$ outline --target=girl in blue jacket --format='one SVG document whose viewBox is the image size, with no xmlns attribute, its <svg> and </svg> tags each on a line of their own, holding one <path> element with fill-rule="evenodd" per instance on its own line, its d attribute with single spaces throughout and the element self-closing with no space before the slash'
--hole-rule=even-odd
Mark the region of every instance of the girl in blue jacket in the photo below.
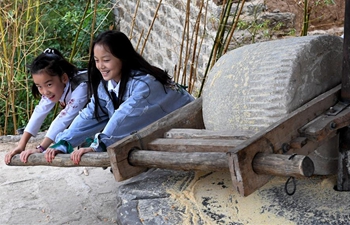
<svg viewBox="0 0 350 225">
<path fill-rule="evenodd" d="M 97 152 L 106 151 L 106 148 L 121 139 L 135 132 L 194 100 L 192 96 L 181 87 L 173 82 L 167 72 L 157 67 L 151 65 L 139 54 L 134 49 L 130 41 L 124 33 L 116 31 L 108 31 L 99 35 L 93 43 L 90 58 L 88 72 L 91 91 L 93 95 L 89 103 L 73 121 L 70 127 L 56 136 L 56 144 L 50 147 L 45 154 L 45 159 L 51 163 L 57 153 L 71 153 L 71 158 L 75 164 L 79 163 L 82 155 L 87 152 Z M 93 143 L 88 147 L 78 149 L 74 150 L 75 147 L 83 143 L 87 137 L 94 137 Z"/>
</svg>

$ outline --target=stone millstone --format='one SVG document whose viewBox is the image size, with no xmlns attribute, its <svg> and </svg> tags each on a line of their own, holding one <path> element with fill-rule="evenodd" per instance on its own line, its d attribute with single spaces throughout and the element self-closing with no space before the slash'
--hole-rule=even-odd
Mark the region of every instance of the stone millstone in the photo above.
<svg viewBox="0 0 350 225">
<path fill-rule="evenodd" d="M 342 38 L 336 36 L 322 35 L 291 38 L 247 45 L 229 52 L 220 58 L 209 73 L 203 90 L 203 117 L 206 130 L 249 130 L 258 132 L 262 130 L 317 96 L 334 87 L 341 82 L 341 76 L 343 43 Z"/>
</svg>

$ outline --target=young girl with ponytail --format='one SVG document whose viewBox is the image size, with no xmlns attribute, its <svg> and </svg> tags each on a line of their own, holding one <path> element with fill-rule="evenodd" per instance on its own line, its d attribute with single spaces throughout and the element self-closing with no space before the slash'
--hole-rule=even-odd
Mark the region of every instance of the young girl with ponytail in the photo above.
<svg viewBox="0 0 350 225">
<path fill-rule="evenodd" d="M 86 105 L 89 99 L 88 90 L 87 71 L 79 71 L 76 66 L 68 62 L 58 50 L 53 48 L 49 48 L 35 58 L 29 67 L 33 80 L 32 93 L 34 97 L 42 97 L 39 103 L 35 108 L 20 140 L 16 148 L 15 148 L 5 155 L 5 163 L 9 164 L 12 157 L 16 154 L 20 154 L 20 158 L 22 162 L 27 162 L 28 156 L 33 153 L 37 153 L 44 152 L 54 141 L 57 134 L 67 128 L 78 114 L 81 109 Z M 25 149 L 28 142 L 32 136 L 36 136 L 46 117 L 54 107 L 58 102 L 62 109 L 55 119 L 54 119 L 46 133 L 45 137 L 35 149 Z"/>
</svg>

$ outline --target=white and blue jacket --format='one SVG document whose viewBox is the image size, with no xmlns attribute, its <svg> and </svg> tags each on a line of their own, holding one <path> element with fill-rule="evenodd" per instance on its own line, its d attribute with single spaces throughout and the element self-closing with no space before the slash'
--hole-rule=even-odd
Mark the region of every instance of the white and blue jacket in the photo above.
<svg viewBox="0 0 350 225">
<path fill-rule="evenodd" d="M 57 134 L 67 128 L 73 120 L 79 113 L 79 111 L 85 107 L 89 99 L 88 93 L 87 74 L 87 70 L 82 70 L 77 73 L 74 77 L 70 79 L 65 88 L 61 98 L 59 101 L 60 103 L 64 103 L 65 107 L 60 112 L 51 124 L 45 136 L 52 140 L 55 140 Z M 29 133 L 33 136 L 36 136 L 39 130 L 47 116 L 52 110 L 55 107 L 56 103 L 51 101 L 43 95 L 39 103 L 35 108 L 28 123 L 25 128 L 25 131 Z"/>
<path fill-rule="evenodd" d="M 102 82 L 98 86 L 98 98 L 92 96 L 91 100 L 87 106 L 79 114 L 73 121 L 69 128 L 60 133 L 56 137 L 56 144 L 51 147 L 66 153 L 70 153 L 74 147 L 78 146 L 84 142 L 87 137 L 95 137 L 94 141 L 90 146 L 96 151 L 106 151 L 106 147 L 110 146 L 119 140 L 139 130 L 161 118 L 175 110 L 193 101 L 195 98 L 182 88 L 176 84 L 165 86 L 158 81 L 151 75 L 140 75 L 139 71 L 136 76 L 131 76 L 126 86 L 126 91 L 122 103 L 115 111 L 113 103 Z M 106 114 L 99 108 L 100 121 L 95 118 L 94 111 L 96 101 L 100 101 L 100 104 L 107 113 Z M 107 87 L 114 90 L 118 96 L 119 85 L 114 88 L 110 80 Z"/>
</svg>

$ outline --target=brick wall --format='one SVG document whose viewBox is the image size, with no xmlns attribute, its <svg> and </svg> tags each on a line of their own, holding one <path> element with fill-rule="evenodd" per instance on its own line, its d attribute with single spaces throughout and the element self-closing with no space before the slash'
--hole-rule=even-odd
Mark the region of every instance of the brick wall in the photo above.
<svg viewBox="0 0 350 225">
<path fill-rule="evenodd" d="M 159 0 L 141 0 L 138 6 L 138 0 L 116 0 L 114 11 L 119 30 L 123 32 L 129 36 L 135 48 L 152 64 L 168 70 L 171 75 L 175 77 L 180 68 L 179 78 L 178 82 L 186 85 L 190 82 L 189 79 L 191 72 L 195 86 L 192 93 L 195 95 L 207 66 L 210 55 L 218 27 L 222 6 L 216 4 L 211 0 L 191 0 L 188 5 L 187 0 L 166 0 L 162 1 L 157 14 L 157 18 L 153 21 L 154 16 L 158 7 Z M 241 18 L 247 21 L 256 20 L 261 17 L 265 6 L 263 0 L 253 0 L 246 2 Z M 235 33 L 234 48 L 245 42 L 252 40 L 252 34 L 246 31 L 237 30 Z M 187 35 L 183 38 L 186 21 L 186 7 L 190 8 L 189 12 L 189 23 Z M 194 35 L 196 24 L 200 14 L 201 20 L 198 31 L 198 35 Z M 231 10 L 232 13 L 236 10 L 237 4 L 234 4 Z M 186 59 L 186 48 L 189 53 L 189 60 Z M 200 12 L 202 1 L 204 4 L 201 13 Z M 152 23 L 154 24 L 150 33 L 149 30 Z M 143 50 L 143 46 L 146 39 L 148 40 Z M 181 81 L 184 76 L 185 73 L 185 82 Z M 254 37 L 256 42 L 259 38 Z"/>
</svg>

